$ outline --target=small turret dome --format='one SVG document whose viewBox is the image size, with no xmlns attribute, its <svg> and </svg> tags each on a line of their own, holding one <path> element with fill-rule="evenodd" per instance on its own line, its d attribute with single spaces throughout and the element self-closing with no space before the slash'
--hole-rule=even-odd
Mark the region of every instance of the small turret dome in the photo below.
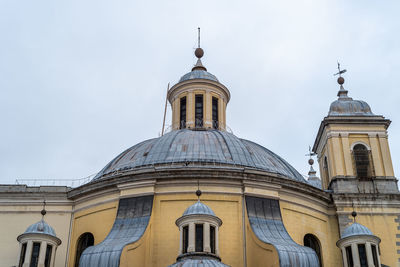
<svg viewBox="0 0 400 267">
<path fill-rule="evenodd" d="M 330 108 L 328 116 L 374 116 L 369 105 L 364 101 L 358 100 L 353 100 L 353 99 L 349 97 L 341 99 L 342 98 L 340 98 L 332 103 L 330 106 Z"/>
<path fill-rule="evenodd" d="M 342 239 L 350 236 L 363 235 L 368 235 L 373 236 L 373 234 L 370 229 L 367 228 L 367 227 L 355 222 L 356 223 L 354 223 L 346 228 L 345 229 L 343 232 L 341 237 Z"/>
<path fill-rule="evenodd" d="M 207 215 L 216 216 L 212 209 L 203 203 L 198 200 L 196 203 L 188 207 L 183 214 L 183 216 L 192 215 Z"/>
<path fill-rule="evenodd" d="M 369 105 L 365 102 L 360 100 L 354 100 L 348 96 L 348 92 L 343 86 L 344 82 L 344 78 L 340 76 L 338 79 L 338 82 L 340 86 L 340 89 L 337 94 L 338 98 L 337 100 L 331 103 L 329 112 L 327 116 L 374 116 Z M 339 74 L 346 72 L 346 70 L 342 71 L 341 72 L 339 68 Z"/>
<path fill-rule="evenodd" d="M 219 82 L 217 78 L 212 74 L 202 69 L 195 69 L 188 73 L 187 73 L 180 78 L 179 83 L 182 82 L 189 80 L 198 79 L 203 79 Z"/>
<path fill-rule="evenodd" d="M 176 262 L 176 263 L 169 266 L 170 267 L 229 267 L 228 265 L 224 264 L 217 259 L 211 258 L 213 257 L 206 257 L 202 256 L 204 257 L 199 257 L 185 258 L 184 260 Z"/>
<path fill-rule="evenodd" d="M 25 234 L 44 234 L 49 235 L 55 237 L 57 237 L 55 232 L 53 228 L 43 220 L 40 221 L 29 226 L 24 233 Z"/>
</svg>

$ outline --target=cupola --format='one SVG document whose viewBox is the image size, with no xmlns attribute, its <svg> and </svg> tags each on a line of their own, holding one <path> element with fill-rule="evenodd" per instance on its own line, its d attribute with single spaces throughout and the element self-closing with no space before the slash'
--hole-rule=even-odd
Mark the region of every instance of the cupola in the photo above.
<svg viewBox="0 0 400 267">
<path fill-rule="evenodd" d="M 53 267 L 55 262 L 56 248 L 61 244 L 61 240 L 57 237 L 55 231 L 49 224 L 44 221 L 44 217 L 47 211 L 43 208 L 41 212 L 42 216 L 41 220 L 29 226 L 24 233 L 18 236 L 17 239 L 20 244 L 20 248 L 19 259 L 18 267 Z"/>
<path fill-rule="evenodd" d="M 181 77 L 178 83 L 171 87 L 168 92 L 167 96 L 172 108 L 172 130 L 187 129 L 191 129 L 204 130 L 209 129 L 226 130 L 226 106 L 230 99 L 230 92 L 214 75 L 208 72 L 206 67 L 202 63 L 201 59 L 205 53 L 200 46 L 194 51 L 197 58 L 197 62 L 190 72 Z"/>
<path fill-rule="evenodd" d="M 196 194 L 199 198 L 197 202 L 187 208 L 181 217 L 176 220 L 176 224 L 179 228 L 180 234 L 179 256 L 177 258 L 177 262 L 169 267 L 200 266 L 204 267 L 211 266 L 228 266 L 220 262 L 222 261 L 219 256 L 218 243 L 219 243 L 218 234 L 219 227 L 222 225 L 222 221 L 215 214 L 211 208 L 202 202 L 200 200 L 201 191 L 197 189 Z"/>
<path fill-rule="evenodd" d="M 355 223 L 355 218 L 358 214 L 353 210 L 352 216 L 354 217 L 354 222 L 350 226 L 346 227 L 342 233 L 341 239 L 335 244 L 340 248 L 342 252 L 344 267 L 371 267 L 375 266 L 376 267 L 381 266 L 379 252 L 379 248 L 380 238 L 376 236 L 365 226 L 356 222 Z"/>
</svg>

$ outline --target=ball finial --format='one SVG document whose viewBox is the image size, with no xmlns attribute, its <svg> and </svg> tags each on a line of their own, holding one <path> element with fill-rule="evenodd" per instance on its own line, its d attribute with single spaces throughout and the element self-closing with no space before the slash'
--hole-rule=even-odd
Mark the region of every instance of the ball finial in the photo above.
<svg viewBox="0 0 400 267">
<path fill-rule="evenodd" d="M 204 53 L 203 49 L 199 47 L 197 48 L 196 48 L 195 52 L 195 56 L 200 59 L 202 56 L 203 58 Z"/>
<path fill-rule="evenodd" d="M 41 215 L 43 216 L 47 215 L 45 214 L 47 213 L 45 209 L 42 209 L 41 211 Z"/>
<path fill-rule="evenodd" d="M 198 189 L 196 192 L 196 194 L 199 198 L 200 197 L 202 193 L 201 190 Z"/>
<path fill-rule="evenodd" d="M 308 161 L 309 165 L 313 165 L 314 163 L 314 161 L 311 157 Z"/>
<path fill-rule="evenodd" d="M 357 216 L 357 212 L 355 211 L 354 210 L 351 214 L 353 218 L 354 217 L 355 218 Z"/>
<path fill-rule="evenodd" d="M 338 77 L 337 82 L 339 83 L 337 84 L 343 85 L 345 80 L 344 79 L 343 77 Z"/>
</svg>

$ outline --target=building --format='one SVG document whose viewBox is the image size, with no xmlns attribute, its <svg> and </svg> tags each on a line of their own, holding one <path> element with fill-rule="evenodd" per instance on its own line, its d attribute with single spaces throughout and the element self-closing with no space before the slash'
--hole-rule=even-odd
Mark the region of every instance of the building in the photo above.
<svg viewBox="0 0 400 267">
<path fill-rule="evenodd" d="M 229 90 L 205 68 L 201 61 L 203 50 L 197 47 L 195 54 L 198 60 L 195 66 L 168 91 L 168 99 L 172 107 L 172 130 L 158 138 L 146 140 L 124 151 L 100 171 L 92 181 L 76 188 L 49 186 L 31 187 L 23 185 L 0 185 L 0 266 L 39 267 L 138 266 L 302 266 L 306 267 L 331 266 L 400 266 L 400 196 L 393 170 L 387 137 L 390 120 L 373 113 L 368 103 L 350 98 L 343 85 L 345 80 L 339 75 L 338 99 L 332 103 L 328 114 L 322 121 L 313 147 L 321 172 L 321 180 L 316 175 L 311 157 L 309 177 L 305 179 L 286 161 L 266 148 L 248 140 L 241 139 L 226 130 L 226 108 L 231 96 Z"/>
</svg>

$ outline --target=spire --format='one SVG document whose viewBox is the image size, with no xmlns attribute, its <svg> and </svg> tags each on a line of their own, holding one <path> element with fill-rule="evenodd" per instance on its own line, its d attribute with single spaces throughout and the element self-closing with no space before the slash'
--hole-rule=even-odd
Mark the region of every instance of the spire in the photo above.
<svg viewBox="0 0 400 267">
<path fill-rule="evenodd" d="M 197 70 L 202 70 L 207 71 L 207 69 L 202 65 L 201 58 L 203 57 L 204 53 L 203 49 L 200 46 L 200 26 L 198 29 L 198 46 L 195 51 L 195 55 L 198 59 L 196 64 L 195 65 L 192 69 L 192 71 Z"/>
<path fill-rule="evenodd" d="M 337 95 L 339 98 L 340 99 L 352 99 L 347 95 L 348 91 L 344 89 L 343 85 L 345 81 L 345 80 L 341 75 L 345 73 L 347 70 L 345 69 L 341 70 L 339 61 L 338 63 L 337 61 L 338 67 L 338 72 L 333 76 L 339 75 L 337 81 L 340 86 L 340 90 L 339 90 Z"/>
<path fill-rule="evenodd" d="M 308 162 L 310 166 L 310 169 L 308 173 L 308 182 L 315 187 L 322 189 L 321 180 L 316 176 L 316 172 L 313 167 L 314 161 L 312 158 L 312 156 L 316 155 L 316 153 L 313 153 L 311 149 L 311 146 L 309 146 L 309 153 L 305 155 L 310 157 L 309 158 Z"/>
</svg>

